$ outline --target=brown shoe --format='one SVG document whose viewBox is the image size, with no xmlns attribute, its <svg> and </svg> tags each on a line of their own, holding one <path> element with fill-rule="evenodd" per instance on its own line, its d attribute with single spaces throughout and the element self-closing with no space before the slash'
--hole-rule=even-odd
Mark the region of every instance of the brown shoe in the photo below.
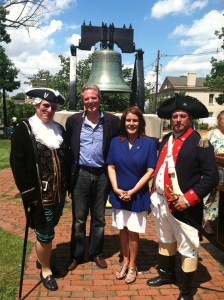
<svg viewBox="0 0 224 300">
<path fill-rule="evenodd" d="M 68 263 L 67 268 L 68 271 L 72 271 L 73 270 L 77 268 L 75 267 L 77 267 L 79 263 L 78 263 L 77 259 L 74 259 L 72 260 Z"/>
<path fill-rule="evenodd" d="M 103 257 L 99 256 L 96 256 L 94 259 L 94 261 L 99 268 L 107 268 L 107 264 Z"/>
</svg>

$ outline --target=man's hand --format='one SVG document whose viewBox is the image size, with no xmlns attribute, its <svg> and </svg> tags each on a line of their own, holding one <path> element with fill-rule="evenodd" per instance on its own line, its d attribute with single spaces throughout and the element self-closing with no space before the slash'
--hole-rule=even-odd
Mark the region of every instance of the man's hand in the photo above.
<svg viewBox="0 0 224 300">
<path fill-rule="evenodd" d="M 188 207 L 185 201 L 184 200 L 184 196 L 178 196 L 180 197 L 176 200 L 172 202 L 173 206 L 175 209 L 175 210 L 180 211 L 182 211 L 186 209 L 187 207 L 188 209 Z"/>
</svg>

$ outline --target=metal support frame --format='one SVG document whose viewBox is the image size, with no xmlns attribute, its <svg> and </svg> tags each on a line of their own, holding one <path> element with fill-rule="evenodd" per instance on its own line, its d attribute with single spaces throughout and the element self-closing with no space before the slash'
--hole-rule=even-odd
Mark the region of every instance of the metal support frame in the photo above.
<svg viewBox="0 0 224 300">
<path fill-rule="evenodd" d="M 77 47 L 73 45 L 71 45 L 70 50 L 71 50 L 70 65 L 70 79 L 69 90 L 70 88 L 69 97 L 69 110 L 75 110 L 76 108 L 77 101 L 76 96 L 76 92 L 77 88 L 76 86 L 77 80 L 76 76 L 77 62 Z"/>
</svg>

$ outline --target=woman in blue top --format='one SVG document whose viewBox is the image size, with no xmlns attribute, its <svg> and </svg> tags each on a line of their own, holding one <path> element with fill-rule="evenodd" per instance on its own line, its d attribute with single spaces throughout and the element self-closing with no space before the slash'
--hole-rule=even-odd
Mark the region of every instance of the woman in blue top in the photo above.
<svg viewBox="0 0 224 300">
<path fill-rule="evenodd" d="M 125 110 L 121 117 L 121 135 L 112 139 L 107 160 L 108 168 L 108 173 L 112 188 L 109 201 L 112 206 L 112 225 L 120 230 L 120 237 L 121 249 L 123 256 L 123 261 L 120 270 L 116 272 L 116 279 L 124 279 L 127 284 L 133 283 L 136 279 L 137 275 L 136 260 L 139 247 L 139 233 L 144 233 L 146 226 L 146 218 L 150 210 L 150 197 L 148 184 L 153 175 L 157 159 L 157 149 L 155 141 L 145 135 L 145 121 L 142 113 L 138 107 L 130 107 Z"/>
</svg>

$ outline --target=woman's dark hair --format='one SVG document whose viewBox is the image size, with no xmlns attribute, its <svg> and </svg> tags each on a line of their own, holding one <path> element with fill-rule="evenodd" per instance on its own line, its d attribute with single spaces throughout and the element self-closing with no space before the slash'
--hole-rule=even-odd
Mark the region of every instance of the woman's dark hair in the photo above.
<svg viewBox="0 0 224 300">
<path fill-rule="evenodd" d="M 145 129 L 146 123 L 143 114 L 139 108 L 135 106 L 127 108 L 126 108 L 123 113 L 121 117 L 120 124 L 120 140 L 122 141 L 126 139 L 127 137 L 127 133 L 125 127 L 126 116 L 130 113 L 134 114 L 138 117 L 139 121 L 139 124 L 138 137 L 142 137 L 145 136 Z"/>
<path fill-rule="evenodd" d="M 217 121 L 219 121 L 223 116 L 224 118 L 224 110 L 222 110 L 217 116 Z"/>
</svg>

